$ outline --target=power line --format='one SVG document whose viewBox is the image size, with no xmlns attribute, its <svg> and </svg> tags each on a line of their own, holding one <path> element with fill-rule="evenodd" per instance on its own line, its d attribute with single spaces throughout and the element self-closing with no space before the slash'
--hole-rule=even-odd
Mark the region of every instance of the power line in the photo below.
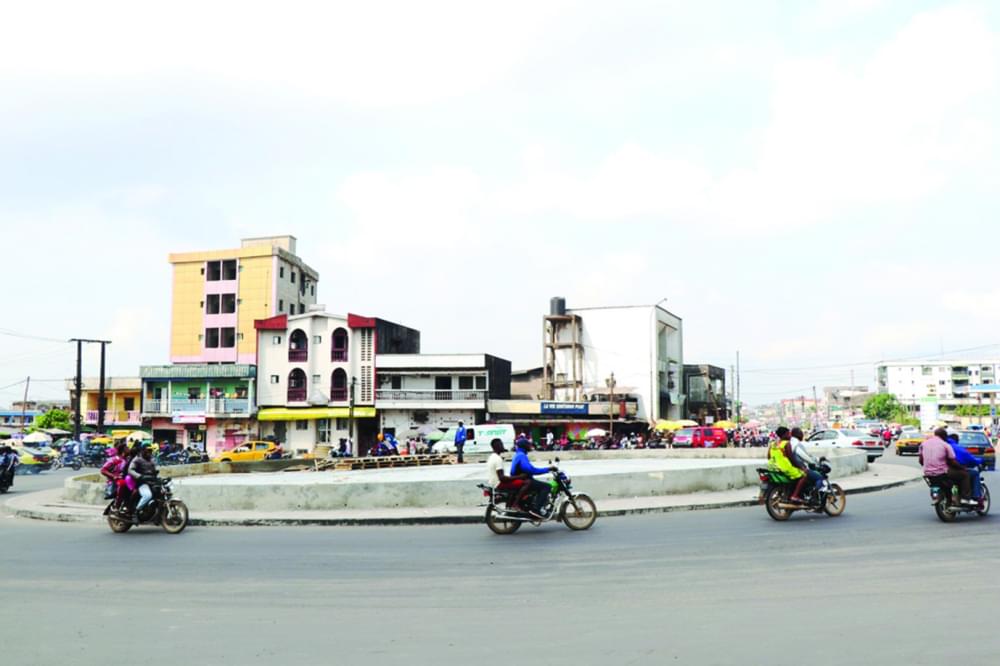
<svg viewBox="0 0 1000 666">
<path fill-rule="evenodd" d="M 815 370 L 849 368 L 861 366 L 876 365 L 883 363 L 890 363 L 901 362 L 909 360 L 926 359 L 993 348 L 1000 347 L 1000 343 L 955 350 L 943 351 L 920 355 L 914 355 L 892 359 L 883 359 L 826 365 L 806 366 L 795 368 L 762 368 L 743 370 L 743 372 L 760 373 L 765 374 L 770 373 L 799 372 Z"/>
<path fill-rule="evenodd" d="M 0 328 L 0 335 L 12 337 L 56 343 L 68 343 L 69 341 L 65 339 L 58 339 L 41 336 L 20 333 L 7 329 Z"/>
</svg>

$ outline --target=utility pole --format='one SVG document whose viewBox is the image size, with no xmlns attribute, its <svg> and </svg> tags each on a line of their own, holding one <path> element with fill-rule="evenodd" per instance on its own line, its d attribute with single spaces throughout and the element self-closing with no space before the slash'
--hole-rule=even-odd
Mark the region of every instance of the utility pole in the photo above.
<svg viewBox="0 0 1000 666">
<path fill-rule="evenodd" d="M 358 456 L 361 451 L 356 448 L 360 445 L 353 440 L 355 440 L 353 432 L 353 414 L 355 395 L 356 376 L 352 376 L 350 384 L 349 405 L 349 429 L 348 427 L 349 441 L 351 444 L 352 455 Z"/>
<path fill-rule="evenodd" d="M 608 436 L 610 441 L 613 441 L 614 394 L 614 389 L 616 385 L 616 382 L 613 371 L 606 380 L 606 384 L 610 390 L 609 403 L 609 427 Z"/>
<path fill-rule="evenodd" d="M 104 424 L 106 404 L 105 389 L 105 353 L 107 342 L 101 340 L 100 359 L 100 372 L 99 385 L 98 408 L 98 418 L 97 429 L 99 434 L 104 434 Z"/>
<path fill-rule="evenodd" d="M 736 356 L 736 420 L 737 424 L 741 424 L 741 412 L 740 377 L 740 353 L 737 349 Z"/>
<path fill-rule="evenodd" d="M 104 346 L 112 342 L 108 340 L 82 339 L 74 338 L 68 341 L 77 343 L 77 353 L 75 383 L 75 394 L 73 402 L 74 418 L 73 427 L 73 436 L 75 441 L 79 441 L 81 430 L 81 406 L 82 384 L 82 343 L 94 343 L 102 345 L 101 368 L 101 390 L 99 400 L 99 419 L 103 413 L 100 402 L 103 398 L 104 352 Z M 99 420 L 99 429 L 103 426 L 103 421 Z"/>
<path fill-rule="evenodd" d="M 735 376 L 736 378 L 735 365 L 731 365 L 730 370 L 730 383 L 728 390 L 731 402 L 731 406 L 729 412 L 726 417 L 732 419 L 735 415 L 736 401 Z M 739 423 L 737 419 L 737 424 Z"/>
<path fill-rule="evenodd" d="M 26 408 L 28 394 L 30 383 L 30 375 L 26 379 L 25 386 L 22 403 L 21 418 L 21 429 L 22 435 L 25 430 Z"/>
<path fill-rule="evenodd" d="M 818 402 L 816 386 L 814 384 L 812 388 L 814 401 L 813 410 L 813 420 L 817 420 L 815 419 L 818 418 Z M 815 423 L 812 423 L 812 428 L 815 429 L 816 425 Z"/>
</svg>

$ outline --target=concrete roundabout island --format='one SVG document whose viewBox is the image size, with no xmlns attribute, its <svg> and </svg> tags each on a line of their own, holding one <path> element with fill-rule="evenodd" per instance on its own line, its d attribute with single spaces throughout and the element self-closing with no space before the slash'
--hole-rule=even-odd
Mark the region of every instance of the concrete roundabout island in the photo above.
<svg viewBox="0 0 1000 666">
<path fill-rule="evenodd" d="M 486 480 L 485 464 L 476 463 L 347 471 L 276 471 L 251 465 L 209 464 L 164 468 L 162 474 L 174 477 L 174 495 L 183 499 L 192 512 L 246 511 L 269 512 L 308 512 L 342 510 L 457 508 L 478 507 L 483 497 L 476 485 Z M 758 485 L 756 468 L 765 464 L 763 449 L 572 452 L 560 455 L 560 466 L 573 480 L 574 488 L 593 497 L 600 507 L 601 500 L 629 498 L 648 498 L 690 493 L 731 490 Z M 103 483 L 95 473 L 69 478 L 63 491 L 66 499 L 87 504 L 101 504 Z M 821 452 L 830 459 L 835 477 L 844 477 L 864 472 L 868 466 L 864 453 L 834 450 Z M 554 454 L 532 454 L 538 463 L 548 461 Z"/>
</svg>

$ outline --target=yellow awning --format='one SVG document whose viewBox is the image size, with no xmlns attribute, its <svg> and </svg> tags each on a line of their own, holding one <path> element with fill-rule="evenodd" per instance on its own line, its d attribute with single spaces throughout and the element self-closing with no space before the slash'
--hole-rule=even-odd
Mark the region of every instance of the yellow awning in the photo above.
<svg viewBox="0 0 1000 666">
<path fill-rule="evenodd" d="M 351 410 L 347 407 L 313 407 L 311 408 L 265 408 L 258 411 L 257 417 L 258 421 L 285 421 L 308 420 L 335 418 L 349 418 Z M 375 407 L 353 407 L 353 414 L 354 418 L 367 418 L 376 416 Z"/>
</svg>

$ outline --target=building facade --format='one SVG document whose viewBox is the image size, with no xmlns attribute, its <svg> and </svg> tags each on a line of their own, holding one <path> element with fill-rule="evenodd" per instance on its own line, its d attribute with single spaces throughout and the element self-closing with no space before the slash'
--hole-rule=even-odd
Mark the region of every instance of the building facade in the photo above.
<svg viewBox="0 0 1000 666">
<path fill-rule="evenodd" d="M 142 386 L 142 417 L 147 421 L 155 441 L 168 441 L 203 449 L 211 454 L 219 453 L 238 445 L 255 434 L 253 416 L 256 410 L 255 393 L 256 366 L 251 364 L 208 364 L 187 363 L 140 367 Z"/>
<path fill-rule="evenodd" d="M 648 424 L 660 419 L 681 419 L 683 403 L 682 377 L 683 359 L 682 320 L 659 305 L 621 306 L 566 309 L 564 299 L 557 298 L 552 300 L 549 316 L 543 317 L 543 400 L 570 402 L 586 402 L 594 395 L 627 394 L 636 398 L 637 408 L 635 418 Z"/>
<path fill-rule="evenodd" d="M 695 420 L 706 424 L 730 418 L 730 412 L 726 389 L 726 372 L 724 368 L 711 365 L 690 365 L 683 365 L 685 404 L 686 418 Z"/>
<path fill-rule="evenodd" d="M 376 357 L 377 383 L 375 403 L 381 430 L 392 433 L 398 437 L 425 427 L 446 430 L 462 421 L 467 425 L 484 422 L 487 411 L 487 401 L 493 399 L 506 399 L 510 398 L 511 366 L 509 361 L 486 354 L 381 354 Z"/>
<path fill-rule="evenodd" d="M 296 256 L 296 239 L 292 236 L 243 239 L 240 248 L 170 254 L 169 259 L 173 269 L 172 314 L 170 360 L 174 363 L 255 363 L 257 338 L 253 321 L 281 314 L 302 314 L 315 301 L 319 274 Z"/>
<path fill-rule="evenodd" d="M 105 381 L 104 424 L 105 428 L 128 429 L 139 428 L 142 424 L 141 404 L 142 400 L 142 380 L 138 377 L 106 377 Z M 96 426 L 99 422 L 99 401 L 100 395 L 99 386 L 100 378 L 88 377 L 82 379 L 80 407 L 81 413 L 81 424 L 85 426 Z M 75 404 L 75 381 L 69 378 L 65 383 L 70 395 L 70 405 Z"/>
<path fill-rule="evenodd" d="M 420 338 L 418 331 L 380 319 L 349 314 L 342 316 L 324 312 L 321 306 L 316 306 L 299 315 L 281 315 L 256 321 L 259 375 L 258 418 L 260 433 L 286 443 L 288 449 L 297 452 L 310 452 L 317 444 L 334 446 L 342 439 L 352 441 L 355 451 L 365 451 L 375 439 L 380 425 L 376 417 L 376 360 L 380 354 L 413 354 L 419 352 Z"/>
<path fill-rule="evenodd" d="M 922 402 L 928 400 L 935 402 L 946 411 L 953 410 L 959 407 L 983 404 L 984 393 L 981 389 L 996 384 L 1000 373 L 1000 359 L 982 359 L 980 360 L 910 361 L 878 363 L 876 367 L 877 391 L 881 393 L 892 393 L 902 404 L 915 408 Z M 990 392 L 985 392 L 988 399 Z"/>
</svg>

